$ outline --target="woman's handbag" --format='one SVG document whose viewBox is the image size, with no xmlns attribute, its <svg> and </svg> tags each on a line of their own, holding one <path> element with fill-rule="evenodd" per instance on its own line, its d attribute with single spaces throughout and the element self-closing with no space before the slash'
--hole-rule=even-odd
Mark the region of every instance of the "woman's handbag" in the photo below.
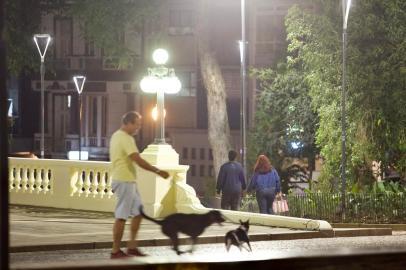
<svg viewBox="0 0 406 270">
<path fill-rule="evenodd" d="M 279 198 L 278 200 L 278 198 L 274 200 L 272 207 L 274 214 L 280 214 L 285 213 L 289 211 L 287 200 L 282 198 L 282 199 Z"/>
</svg>

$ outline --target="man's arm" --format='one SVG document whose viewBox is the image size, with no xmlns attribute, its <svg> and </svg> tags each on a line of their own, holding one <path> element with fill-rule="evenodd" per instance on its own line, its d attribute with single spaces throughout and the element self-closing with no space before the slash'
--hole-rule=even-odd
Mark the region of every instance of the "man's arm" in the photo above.
<svg viewBox="0 0 406 270">
<path fill-rule="evenodd" d="M 216 190 L 217 194 L 221 194 L 220 193 L 222 189 L 223 181 L 224 176 L 223 178 L 224 171 L 223 173 L 223 166 L 221 166 L 220 169 L 217 179 Z"/>
<path fill-rule="evenodd" d="M 139 166 L 144 169 L 148 171 L 153 172 L 157 174 L 166 179 L 167 178 L 169 177 L 169 173 L 165 171 L 159 169 L 155 167 L 150 164 L 140 156 L 140 154 L 135 152 L 135 153 L 130 154 L 130 156 L 129 157 Z"/>
</svg>

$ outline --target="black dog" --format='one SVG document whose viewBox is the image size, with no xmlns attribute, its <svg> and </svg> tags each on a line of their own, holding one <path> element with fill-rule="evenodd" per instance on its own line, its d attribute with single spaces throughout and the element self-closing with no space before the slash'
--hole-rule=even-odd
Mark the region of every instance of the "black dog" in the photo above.
<svg viewBox="0 0 406 270">
<path fill-rule="evenodd" d="M 250 244 L 248 235 L 249 225 L 249 219 L 245 222 L 244 222 L 240 220 L 240 224 L 241 224 L 237 229 L 227 232 L 225 236 L 225 245 L 228 252 L 230 248 L 232 244 L 233 245 L 237 246 L 240 250 L 240 252 L 242 247 L 243 247 L 249 251 L 251 252 L 252 250 Z M 244 246 L 243 245 L 244 242 L 248 244 L 249 249 Z"/>
<path fill-rule="evenodd" d="M 178 249 L 179 244 L 178 239 L 178 233 L 183 233 L 191 237 L 192 241 L 192 249 L 188 252 L 193 252 L 193 248 L 197 241 L 198 236 L 202 234 L 206 228 L 214 223 L 220 224 L 225 221 L 220 211 L 212 210 L 205 214 L 192 214 L 176 213 L 168 216 L 161 220 L 157 220 L 153 218 L 148 216 L 143 212 L 142 207 L 140 207 L 140 212 L 143 217 L 160 225 L 162 232 L 170 238 L 173 245 L 173 249 L 177 252 L 178 255 L 185 253 Z"/>
</svg>

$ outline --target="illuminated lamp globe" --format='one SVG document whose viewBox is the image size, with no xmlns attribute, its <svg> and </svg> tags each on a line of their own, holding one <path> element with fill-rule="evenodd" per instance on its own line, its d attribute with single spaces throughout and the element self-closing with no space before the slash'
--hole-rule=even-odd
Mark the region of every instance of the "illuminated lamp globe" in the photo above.
<svg viewBox="0 0 406 270">
<path fill-rule="evenodd" d="M 165 93 L 170 94 L 174 94 L 178 93 L 181 89 L 181 83 L 179 79 L 175 76 L 171 77 L 169 77 L 165 78 L 165 85 L 166 85 L 165 89 Z"/>
<path fill-rule="evenodd" d="M 157 78 L 153 76 L 146 76 L 141 80 L 140 85 L 141 90 L 146 93 L 156 93 L 158 89 L 157 88 L 159 83 Z"/>
<path fill-rule="evenodd" d="M 161 49 L 157 49 L 154 51 L 152 56 L 154 61 L 157 65 L 164 65 L 168 60 L 169 56 L 167 51 L 163 49 L 159 48 Z"/>
</svg>

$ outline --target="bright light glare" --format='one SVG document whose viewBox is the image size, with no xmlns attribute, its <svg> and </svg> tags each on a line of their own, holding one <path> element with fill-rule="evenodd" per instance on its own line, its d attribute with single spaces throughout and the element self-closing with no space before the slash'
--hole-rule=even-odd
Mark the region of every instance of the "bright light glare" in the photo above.
<svg viewBox="0 0 406 270">
<path fill-rule="evenodd" d="M 69 151 L 68 154 L 68 159 L 71 160 L 79 160 L 79 151 Z M 88 151 L 80 151 L 81 155 L 81 160 L 88 160 L 89 155 Z"/>
<path fill-rule="evenodd" d="M 158 89 L 157 89 L 159 86 L 158 78 L 157 78 L 153 76 L 146 76 L 141 80 L 140 85 L 140 87 L 143 92 L 148 93 L 156 93 Z"/>
<path fill-rule="evenodd" d="M 301 147 L 302 147 L 302 143 L 298 142 L 291 142 L 291 146 L 293 149 L 297 149 Z"/>
<path fill-rule="evenodd" d="M 349 12 L 351 5 L 351 0 L 347 0 L 345 10 L 344 25 L 344 29 L 347 29 L 347 25 L 348 21 Z"/>
<path fill-rule="evenodd" d="M 167 61 L 169 57 L 168 52 L 166 50 L 159 48 L 154 51 L 152 56 L 155 63 L 159 65 L 164 65 Z"/>
<path fill-rule="evenodd" d="M 141 80 L 140 85 L 141 90 L 146 93 L 156 93 L 157 91 L 161 91 L 167 94 L 174 94 L 178 93 L 181 89 L 181 83 L 179 79 L 175 76 L 168 77 L 158 78 L 154 76 L 146 76 Z"/>
<path fill-rule="evenodd" d="M 12 117 L 13 107 L 13 103 L 12 99 L 8 99 L 9 104 L 8 109 L 8 117 Z"/>
<path fill-rule="evenodd" d="M 154 121 L 157 121 L 158 117 L 158 112 L 157 105 L 155 105 L 155 106 L 152 110 L 151 114 Z M 166 116 L 166 111 L 164 108 L 164 119 Z"/>
<path fill-rule="evenodd" d="M 178 93 L 181 89 L 181 83 L 179 79 L 175 76 L 170 76 L 172 77 L 166 77 L 165 80 L 164 85 L 165 89 L 165 93 L 170 94 L 174 94 Z"/>
<path fill-rule="evenodd" d="M 240 62 L 243 62 L 244 58 L 244 50 L 243 41 L 239 40 L 241 41 L 238 41 L 239 45 L 240 57 Z"/>
</svg>

